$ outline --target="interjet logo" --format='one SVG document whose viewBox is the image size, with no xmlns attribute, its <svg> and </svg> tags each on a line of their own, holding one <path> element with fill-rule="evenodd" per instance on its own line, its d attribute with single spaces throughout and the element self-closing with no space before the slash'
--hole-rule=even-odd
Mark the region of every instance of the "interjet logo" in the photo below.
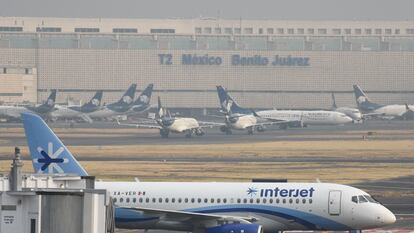
<svg viewBox="0 0 414 233">
<path fill-rule="evenodd" d="M 256 195 L 258 191 L 258 189 L 256 188 L 248 188 L 247 193 L 247 195 L 251 197 L 256 196 Z"/>
<path fill-rule="evenodd" d="M 42 165 L 38 173 L 44 173 L 46 169 L 48 169 L 48 173 L 53 173 L 54 171 L 58 173 L 64 173 L 63 169 L 61 168 L 59 164 L 64 164 L 69 162 L 69 160 L 65 158 L 60 158 L 59 156 L 63 153 L 65 149 L 63 147 L 59 147 L 55 152 L 54 150 L 52 141 L 48 143 L 48 148 L 47 153 L 42 147 L 38 146 L 37 150 L 42 157 L 43 158 L 38 158 L 33 160 L 34 163 L 40 164 Z"/>
</svg>

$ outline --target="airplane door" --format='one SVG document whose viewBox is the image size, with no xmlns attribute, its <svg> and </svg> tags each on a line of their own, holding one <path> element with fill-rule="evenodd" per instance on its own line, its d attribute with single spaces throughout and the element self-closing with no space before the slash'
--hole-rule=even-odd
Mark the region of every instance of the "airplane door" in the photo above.
<svg viewBox="0 0 414 233">
<path fill-rule="evenodd" d="M 341 191 L 334 190 L 329 192 L 329 197 L 328 210 L 330 215 L 340 215 L 341 211 Z"/>
</svg>

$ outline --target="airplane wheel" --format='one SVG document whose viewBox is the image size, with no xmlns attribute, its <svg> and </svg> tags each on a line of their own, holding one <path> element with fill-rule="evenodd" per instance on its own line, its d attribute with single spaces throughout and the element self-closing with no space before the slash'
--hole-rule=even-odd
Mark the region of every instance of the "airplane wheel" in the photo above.
<svg viewBox="0 0 414 233">
<path fill-rule="evenodd" d="M 169 134 L 168 130 L 160 129 L 160 134 L 162 138 L 168 138 Z"/>
<path fill-rule="evenodd" d="M 251 126 L 248 130 L 248 135 L 253 135 L 254 133 L 254 131 L 252 127 Z"/>
<path fill-rule="evenodd" d="M 225 133 L 227 134 L 225 135 L 232 135 L 232 133 L 231 129 L 226 129 Z"/>
</svg>

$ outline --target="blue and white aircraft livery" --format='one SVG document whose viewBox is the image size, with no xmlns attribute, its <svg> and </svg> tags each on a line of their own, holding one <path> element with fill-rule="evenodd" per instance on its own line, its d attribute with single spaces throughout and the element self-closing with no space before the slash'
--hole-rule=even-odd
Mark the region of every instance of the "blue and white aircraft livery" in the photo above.
<svg viewBox="0 0 414 233">
<path fill-rule="evenodd" d="M 21 113 L 30 112 L 35 113 L 41 115 L 48 118 L 48 114 L 54 111 L 56 98 L 57 90 L 53 89 L 50 94 L 46 101 L 44 103 L 33 106 L 0 106 L 0 116 L 5 117 L 9 119 L 20 119 L 21 115 Z"/>
<path fill-rule="evenodd" d="M 87 114 L 89 117 L 94 118 L 108 118 L 124 114 L 131 108 L 134 102 L 134 99 L 137 85 L 135 84 L 131 84 L 130 86 L 120 99 L 117 102 L 109 104 L 105 106 L 101 109 Z"/>
<path fill-rule="evenodd" d="M 95 188 L 108 190 L 115 203 L 115 218 L 116 226 L 120 228 L 137 229 L 161 229 L 191 232 L 220 233 L 230 232 L 245 233 L 275 232 L 285 230 L 355 230 L 381 227 L 395 222 L 396 218 L 389 210 L 376 201 L 367 193 L 359 189 L 344 185 L 325 183 L 241 183 L 229 182 L 225 183 L 209 182 L 95 182 Z M 35 171 L 42 173 L 73 173 L 84 176 L 86 172 L 43 120 L 36 115 L 25 112 L 22 116 L 29 147 Z"/>
<path fill-rule="evenodd" d="M 153 90 L 153 84 L 149 84 L 142 92 L 134 102 L 131 107 L 126 114 L 128 115 L 132 115 L 146 112 L 151 108 L 151 104 L 150 103 Z"/>
<path fill-rule="evenodd" d="M 358 84 L 353 86 L 356 102 L 359 110 L 366 116 L 389 118 L 394 119 L 392 118 L 412 120 L 414 119 L 414 115 L 413 108 L 414 110 L 414 105 L 407 105 L 409 104 L 401 105 L 396 104 L 388 105 L 383 105 L 372 102 L 364 92 Z"/>
</svg>

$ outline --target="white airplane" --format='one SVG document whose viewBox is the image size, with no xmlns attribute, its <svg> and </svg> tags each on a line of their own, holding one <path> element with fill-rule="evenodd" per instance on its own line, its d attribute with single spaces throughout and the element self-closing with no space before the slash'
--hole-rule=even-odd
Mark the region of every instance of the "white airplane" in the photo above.
<svg viewBox="0 0 414 233">
<path fill-rule="evenodd" d="M 414 120 L 414 115 L 413 108 L 414 110 L 414 105 L 407 105 L 409 104 L 401 105 L 394 104 L 392 105 L 382 105 L 371 102 L 367 95 L 364 92 L 358 85 L 354 85 L 353 87 L 357 105 L 364 115 L 370 117 L 368 116 L 383 118 L 388 118 L 407 119 Z"/>
<path fill-rule="evenodd" d="M 124 94 L 117 102 L 106 105 L 102 108 L 99 110 L 97 110 L 86 114 L 91 118 L 95 119 L 99 119 L 108 118 L 125 114 L 132 106 L 135 95 L 137 85 L 135 84 L 131 84 L 130 86 Z"/>
<path fill-rule="evenodd" d="M 361 123 L 363 120 L 363 116 L 359 109 L 355 108 L 347 107 L 337 107 L 334 93 L 332 93 L 332 101 L 333 101 L 331 110 L 334 111 L 338 112 L 343 113 L 351 118 L 352 118 L 355 123 Z"/>
<path fill-rule="evenodd" d="M 34 106 L 5 106 L 7 105 L 0 106 L 0 117 L 4 117 L 8 119 L 20 119 L 22 113 L 26 112 L 30 112 L 38 114 L 43 116 L 47 118 L 49 113 L 53 111 L 55 106 L 56 94 L 57 90 L 51 90 L 51 93 L 48 98 L 43 104 L 39 104 Z"/>
<path fill-rule="evenodd" d="M 376 201 L 367 193 L 361 190 L 350 186 L 330 183 L 283 183 L 271 182 L 267 183 L 211 182 L 102 182 L 97 181 L 94 186 L 99 189 L 106 189 L 114 200 L 115 206 L 115 223 L 117 228 L 136 229 L 157 229 L 207 233 L 250 233 L 273 232 L 293 230 L 322 230 L 343 231 L 358 230 L 382 227 L 394 223 L 396 219 L 393 213 Z M 60 173 L 77 174 L 81 176 L 89 175 L 43 120 L 34 114 L 24 113 L 22 117 L 35 173 Z"/>
<path fill-rule="evenodd" d="M 49 114 L 52 119 L 57 119 L 61 118 L 66 119 L 81 118 L 87 122 L 92 122 L 92 119 L 86 114 L 96 111 L 100 108 L 101 98 L 102 100 L 103 91 L 97 91 L 90 101 L 81 106 L 67 106 L 57 105 L 55 106 L 55 110 L 53 111 Z"/>
<path fill-rule="evenodd" d="M 254 113 L 252 110 L 242 108 L 234 101 L 224 89 L 222 86 L 217 87 L 221 104 L 222 111 L 225 108 L 229 109 L 233 114 L 236 113 L 240 114 L 244 116 L 249 117 L 246 121 L 254 122 L 254 118 L 257 120 L 259 118 L 265 119 L 272 122 L 271 123 L 265 122 L 264 124 L 278 123 L 281 128 L 285 128 L 289 126 L 294 127 L 305 127 L 309 125 L 340 125 L 352 122 L 353 120 L 349 117 L 342 113 L 333 111 L 312 111 L 290 110 L 268 110 L 258 111 Z M 249 115 L 253 113 L 253 115 Z"/>
<path fill-rule="evenodd" d="M 138 128 L 147 128 L 158 129 L 160 130 L 160 134 L 163 138 L 167 138 L 169 135 L 169 133 L 185 133 L 186 137 L 191 137 L 194 135 L 201 136 L 205 134 L 203 128 L 209 127 L 210 128 L 218 124 L 203 122 L 203 125 L 200 125 L 198 121 L 194 118 L 182 117 L 172 117 L 170 113 L 166 108 L 162 107 L 160 97 L 158 97 L 158 109 L 154 120 L 156 124 L 149 124 L 148 122 L 136 124 L 131 124 L 125 123 L 121 124 L 118 120 L 118 125 L 123 125 L 130 126 Z"/>
</svg>

